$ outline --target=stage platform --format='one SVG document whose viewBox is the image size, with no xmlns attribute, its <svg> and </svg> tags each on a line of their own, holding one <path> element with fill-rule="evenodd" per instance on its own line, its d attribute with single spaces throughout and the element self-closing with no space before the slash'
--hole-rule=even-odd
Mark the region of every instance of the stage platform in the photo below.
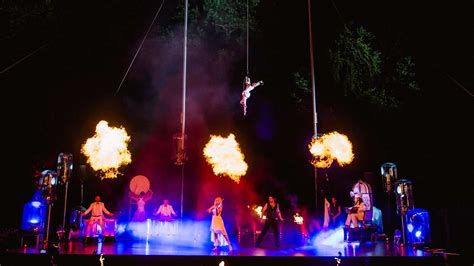
<svg viewBox="0 0 474 266">
<path fill-rule="evenodd" d="M 233 250 L 229 251 L 227 247 L 223 247 L 216 251 L 212 250 L 211 243 L 192 245 L 180 245 L 180 240 L 173 236 L 166 236 L 145 240 L 110 240 L 101 241 L 96 239 L 85 243 L 78 241 L 72 241 L 60 248 L 58 253 L 52 259 L 52 254 L 41 254 L 34 248 L 25 248 L 16 250 L 1 256 L 0 265 L 4 266 L 17 265 L 66 265 L 100 265 L 100 253 L 104 260 L 102 265 L 191 265 L 204 266 L 241 265 L 247 266 L 254 265 L 287 265 L 291 266 L 306 265 L 410 265 L 437 266 L 446 265 L 442 257 L 411 247 L 400 247 L 384 241 L 360 243 L 349 243 L 343 242 L 320 244 L 303 239 L 299 242 L 289 241 L 282 241 L 281 247 L 275 248 L 273 241 L 273 237 L 270 233 L 262 244 L 261 248 L 254 247 L 255 236 L 244 236 L 238 237 L 233 245 Z M 336 258 L 340 259 L 339 264 Z"/>
</svg>

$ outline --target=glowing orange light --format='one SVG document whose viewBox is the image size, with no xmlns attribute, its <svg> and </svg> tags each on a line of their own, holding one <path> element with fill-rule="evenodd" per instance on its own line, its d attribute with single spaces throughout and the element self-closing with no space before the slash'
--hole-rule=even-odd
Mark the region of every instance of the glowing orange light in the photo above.
<svg viewBox="0 0 474 266">
<path fill-rule="evenodd" d="M 330 132 L 332 133 L 325 134 L 317 138 L 313 138 L 311 143 L 309 145 L 309 150 L 313 157 L 311 162 L 315 167 L 320 168 L 328 168 L 334 161 L 338 161 L 339 165 L 343 166 L 352 162 L 354 155 L 352 151 L 352 144 L 349 140 L 347 136 L 336 132 Z"/>
<path fill-rule="evenodd" d="M 297 224 L 302 225 L 304 222 L 304 220 L 302 216 L 301 217 L 299 213 L 297 213 L 292 217 L 294 218 L 294 222 Z"/>
<path fill-rule="evenodd" d="M 257 215 L 258 217 L 262 217 L 262 211 L 263 207 L 261 206 L 257 206 L 253 209 L 254 211 Z"/>
<path fill-rule="evenodd" d="M 245 175 L 248 168 L 248 166 L 244 160 L 244 156 L 241 151 L 239 145 L 235 139 L 235 137 L 232 133 L 226 138 L 219 136 L 211 135 L 211 139 L 206 145 L 203 151 L 205 157 L 207 162 L 212 166 L 214 174 L 218 175 L 223 175 L 227 176 L 239 184 L 240 177 Z"/>
<path fill-rule="evenodd" d="M 125 129 L 121 127 L 122 128 L 109 127 L 107 122 L 102 120 L 97 124 L 95 134 L 84 143 L 80 151 L 87 157 L 87 161 L 94 170 L 98 172 L 102 179 L 105 178 L 116 178 L 119 173 L 119 167 L 129 164 L 131 161 L 131 154 L 128 148 L 128 143 L 130 139 Z"/>
</svg>

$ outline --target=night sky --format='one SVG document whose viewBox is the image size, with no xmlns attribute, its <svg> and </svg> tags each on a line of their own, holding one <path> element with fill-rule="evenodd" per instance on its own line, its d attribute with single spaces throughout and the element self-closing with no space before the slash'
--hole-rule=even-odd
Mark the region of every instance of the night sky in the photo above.
<svg viewBox="0 0 474 266">
<path fill-rule="evenodd" d="M 330 0 L 313 1 L 313 33 L 319 132 L 324 133 L 336 130 L 348 136 L 354 145 L 355 161 L 344 168 L 335 166 L 319 172 L 321 193 L 337 196 L 344 205 L 350 204 L 348 193 L 352 184 L 365 174 L 374 189 L 375 205 L 383 199 L 379 166 L 386 161 L 398 165 L 399 177 L 413 181 L 415 205 L 430 211 L 434 241 L 445 247 L 462 248 L 473 247 L 467 240 L 472 233 L 473 123 L 474 83 L 474 3 L 470 1 L 348 1 L 335 1 L 340 18 Z M 168 196 L 178 207 L 180 170 L 172 164 L 173 145 L 171 136 L 180 130 L 182 51 L 182 25 L 172 23 L 177 13 L 175 1 L 166 1 L 155 25 L 119 93 L 115 91 L 161 1 L 138 0 L 130 1 L 107 0 L 103 1 L 71 1 L 56 4 L 57 17 L 53 23 L 35 22 L 12 38 L 1 39 L 0 68 L 4 69 L 30 52 L 45 44 L 37 53 L 0 75 L 0 87 L 2 91 L 3 188 L 1 212 L 9 217 L 1 222 L 2 227 L 19 227 L 22 205 L 31 199 L 34 189 L 33 168 L 48 167 L 54 169 L 57 155 L 65 150 L 73 153 L 75 166 L 86 163 L 79 151 L 82 143 L 91 136 L 98 121 L 106 120 L 113 126 L 124 126 L 133 139 L 130 145 L 133 162 L 118 180 L 101 182 L 88 168 L 85 186 L 85 206 L 99 192 L 112 209 L 118 210 L 123 202 L 129 179 L 138 173 L 151 177 L 157 200 Z M 242 116 L 239 104 L 242 80 L 245 74 L 245 48 L 236 44 L 228 48 L 236 53 L 232 60 L 217 60 L 219 39 L 202 39 L 188 47 L 188 99 L 187 125 L 189 162 L 186 166 L 186 211 L 198 212 L 209 205 L 216 194 L 232 197 L 247 190 L 240 199 L 247 203 L 262 202 L 267 193 L 277 194 L 283 207 L 290 208 L 289 195 L 298 195 L 299 204 L 312 209 L 314 204 L 313 170 L 307 148 L 313 132 L 310 94 L 299 106 L 291 96 L 294 85 L 291 75 L 300 69 L 309 68 L 309 52 L 306 1 L 261 1 L 257 11 L 258 31 L 250 34 L 250 73 L 253 80 L 264 80 L 265 85 L 252 92 L 247 118 Z M 399 110 L 385 111 L 347 96 L 333 84 L 329 52 L 344 23 L 363 26 L 373 33 L 382 52 L 391 50 L 396 42 L 401 52 L 412 57 L 416 64 L 416 78 L 421 90 L 405 99 Z M 210 134 L 224 134 L 235 133 L 249 164 L 249 171 L 240 187 L 225 179 L 215 177 L 200 153 Z M 71 190 L 71 205 L 79 205 L 78 175 L 76 171 Z M 160 32 L 168 27 L 176 32 L 176 37 L 168 43 L 161 41 Z M 2 31 L 7 29 L 8 20 L 2 19 Z"/>
</svg>

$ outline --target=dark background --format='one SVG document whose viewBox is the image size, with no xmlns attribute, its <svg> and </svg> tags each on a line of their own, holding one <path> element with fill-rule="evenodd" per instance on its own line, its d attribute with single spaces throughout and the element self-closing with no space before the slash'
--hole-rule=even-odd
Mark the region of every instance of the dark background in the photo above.
<svg viewBox="0 0 474 266">
<path fill-rule="evenodd" d="M 336 131 L 346 134 L 353 143 L 355 158 L 353 163 L 343 168 L 334 165 L 329 169 L 319 171 L 319 195 L 336 195 L 345 206 L 351 203 L 348 193 L 353 183 L 365 175 L 374 188 L 375 206 L 385 199 L 381 191 L 380 164 L 390 161 L 397 164 L 400 177 L 413 181 L 415 205 L 430 211 L 434 245 L 457 250 L 472 250 L 472 229 L 473 101 L 474 25 L 472 1 L 388 1 L 355 1 L 336 3 L 343 19 L 338 17 L 330 0 L 313 2 L 313 28 L 316 71 L 317 106 L 320 133 Z M 133 175 L 142 174 L 151 177 L 156 198 L 149 208 L 155 207 L 162 198 L 169 197 L 179 210 L 180 169 L 171 162 L 173 150 L 172 135 L 180 130 L 179 118 L 181 90 L 182 36 L 179 28 L 171 46 L 159 42 L 160 32 L 176 13 L 176 2 L 167 0 L 151 33 L 120 92 L 115 91 L 153 16 L 161 1 L 69 1 L 56 4 L 57 17 L 52 24 L 35 23 L 12 39 L 3 42 L 1 51 L 2 69 L 36 48 L 48 44 L 37 53 L 0 76 L 4 174 L 2 201 L 2 227 L 19 227 L 23 204 L 31 199 L 34 189 L 34 168 L 54 168 L 58 152 L 73 152 L 75 166 L 86 163 L 79 151 L 82 143 L 91 136 L 98 121 L 104 119 L 114 126 L 124 126 L 132 137 L 130 148 L 134 162 L 122 171 L 125 175 L 116 180 L 100 181 L 88 168 L 85 178 L 85 207 L 99 192 L 109 208 L 117 212 L 123 209 L 128 182 Z M 307 147 L 312 135 L 312 113 L 300 110 L 290 95 L 294 85 L 291 74 L 303 67 L 309 68 L 309 52 L 306 1 L 261 1 L 257 14 L 259 31 L 251 34 L 250 64 L 252 78 L 265 80 L 265 86 L 257 89 L 249 100 L 249 115 L 243 117 L 238 103 L 245 66 L 244 47 L 233 47 L 240 56 L 238 60 L 215 62 L 214 40 L 202 40 L 204 44 L 189 47 L 187 132 L 189 161 L 186 167 L 185 212 L 200 215 L 217 193 L 243 204 L 262 202 L 267 193 L 276 193 L 284 207 L 290 209 L 289 195 L 297 195 L 300 204 L 314 210 L 314 180 Z M 328 51 L 342 28 L 342 20 L 364 26 L 375 35 L 382 52 L 398 41 L 404 53 L 412 56 L 416 64 L 417 81 L 422 90 L 404 101 L 404 105 L 396 111 L 383 111 L 343 95 L 342 90 L 333 85 Z M 214 176 L 200 154 L 209 134 L 225 134 L 235 133 L 249 164 L 249 172 L 240 185 Z M 76 171 L 71 184 L 71 205 L 79 205 L 79 175 Z M 450 76 L 470 91 L 464 91 Z M 310 98 L 303 101 L 310 110 Z"/>
</svg>

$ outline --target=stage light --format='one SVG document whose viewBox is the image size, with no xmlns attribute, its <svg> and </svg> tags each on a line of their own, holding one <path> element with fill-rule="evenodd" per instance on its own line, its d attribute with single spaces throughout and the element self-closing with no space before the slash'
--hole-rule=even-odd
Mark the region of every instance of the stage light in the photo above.
<svg viewBox="0 0 474 266">
<path fill-rule="evenodd" d="M 430 242 L 430 236 L 429 215 L 426 210 L 416 208 L 418 209 L 413 209 L 408 211 L 406 215 L 407 227 L 408 234 L 407 235 L 408 244 L 414 245 L 415 246 L 419 246 L 424 245 Z"/>
<path fill-rule="evenodd" d="M 409 210 L 414 209 L 413 189 L 411 181 L 404 179 L 399 179 L 395 184 L 397 193 L 396 197 L 397 211 L 398 214 L 404 216 Z"/>
<path fill-rule="evenodd" d="M 31 201 L 33 202 L 28 202 L 24 205 L 23 214 L 22 224 L 21 229 L 26 231 L 35 232 L 37 231 L 38 233 L 42 232 L 46 215 L 46 205 L 39 201 Z"/>
<path fill-rule="evenodd" d="M 417 238 L 421 238 L 420 237 L 422 233 L 421 231 L 416 231 L 415 235 Z"/>
<path fill-rule="evenodd" d="M 396 165 L 392 163 L 389 162 L 382 164 L 381 169 L 382 181 L 384 190 L 387 194 L 393 192 L 394 183 L 398 180 L 397 169 Z"/>
</svg>

